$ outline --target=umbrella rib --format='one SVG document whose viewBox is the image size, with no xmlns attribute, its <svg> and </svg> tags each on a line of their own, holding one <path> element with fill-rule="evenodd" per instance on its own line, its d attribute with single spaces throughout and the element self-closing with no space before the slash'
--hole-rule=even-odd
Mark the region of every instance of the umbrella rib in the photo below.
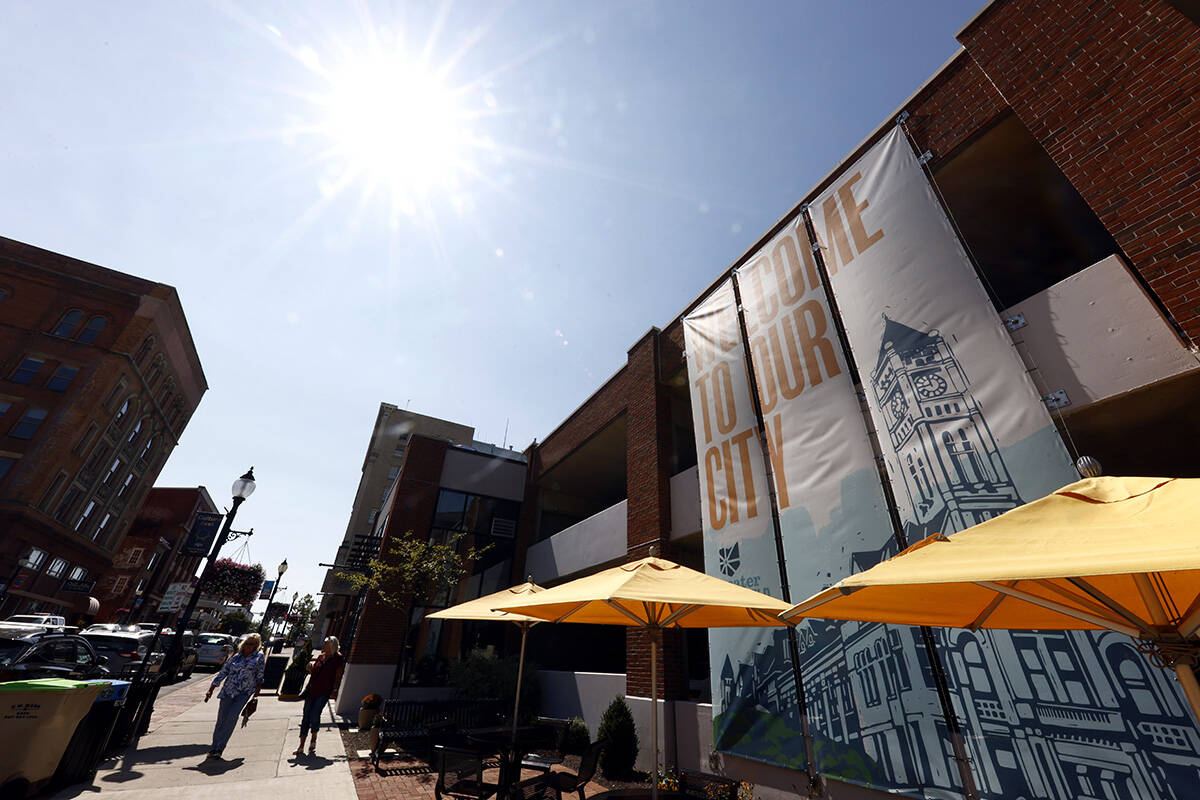
<svg viewBox="0 0 1200 800">
<path fill-rule="evenodd" d="M 579 603 L 565 614 L 553 620 L 553 622 L 558 623 L 562 622 L 570 616 L 574 614 L 587 605 L 586 601 L 585 601 Z"/>
<path fill-rule="evenodd" d="M 606 598 L 602 601 L 620 613 L 624 615 L 636 623 L 640 627 L 645 627 L 653 624 L 651 620 L 644 621 L 628 610 L 611 599 Z"/>
<path fill-rule="evenodd" d="M 966 627 L 972 631 L 978 631 L 986 620 L 989 618 L 999 605 L 1008 596 L 1002 593 L 996 592 L 995 595 L 985 608 L 981 614 Z M 1013 581 L 1011 585 L 1015 586 L 1018 581 Z"/>
<path fill-rule="evenodd" d="M 1155 635 L 1151 628 L 1152 627 L 1127 608 L 1118 603 L 1103 592 L 1080 577 L 1069 577 L 1068 581 L 1092 597 L 1103 605 L 1141 631 L 1144 636 L 1151 638 Z"/>
<path fill-rule="evenodd" d="M 1088 609 L 1093 613 L 1104 617 L 1110 613 L 1110 609 L 1100 603 L 1093 600 L 1088 596 L 1075 593 L 1056 583 L 1047 581 L 1039 581 L 1038 585 L 1064 598 L 1072 603 L 1078 604 Z"/>
<path fill-rule="evenodd" d="M 752 617 L 756 616 L 760 619 L 773 625 L 786 627 L 794 624 L 789 621 L 785 621 L 778 615 L 772 615 L 753 607 L 745 607 Z"/>
<path fill-rule="evenodd" d="M 677 609 L 661 622 L 661 627 L 668 627 L 676 622 L 681 618 L 701 608 L 698 604 L 686 604 Z"/>
<path fill-rule="evenodd" d="M 1200 597 L 1198 597 L 1184 614 L 1181 622 L 1178 627 L 1180 633 L 1184 638 L 1189 638 L 1196 634 L 1197 630 L 1200 630 Z"/>
<path fill-rule="evenodd" d="M 1141 638 L 1142 632 L 1138 628 L 1132 627 L 1122 622 L 1065 605 L 1027 592 L 990 581 L 977 581 L 976 584 L 986 589 L 1005 594 L 1043 608 L 1077 619 L 1087 622 L 1102 628 L 1116 631 L 1135 638 Z"/>
</svg>

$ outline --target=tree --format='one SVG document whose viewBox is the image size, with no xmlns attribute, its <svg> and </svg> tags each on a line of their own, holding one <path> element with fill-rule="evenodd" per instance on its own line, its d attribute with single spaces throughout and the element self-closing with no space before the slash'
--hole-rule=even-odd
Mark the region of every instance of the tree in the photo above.
<svg viewBox="0 0 1200 800">
<path fill-rule="evenodd" d="M 430 605 L 441 594 L 457 584 L 466 572 L 466 565 L 482 556 L 492 545 L 477 549 L 472 546 L 459 547 L 465 534 L 453 534 L 443 543 L 416 537 L 410 531 L 391 542 L 385 558 L 372 558 L 365 572 L 342 572 L 338 573 L 355 589 L 373 594 L 384 604 L 400 610 L 410 603 L 414 605 Z M 406 647 L 411 621 L 411 611 L 405 616 L 405 627 L 401 639 L 402 647 Z"/>
<path fill-rule="evenodd" d="M 292 626 L 286 637 L 287 641 L 293 642 L 301 635 L 307 634 L 309 622 L 315 607 L 315 602 L 312 594 L 306 594 L 294 603 L 291 612 L 288 616 L 288 620 L 292 622 Z"/>
<path fill-rule="evenodd" d="M 243 611 L 238 610 L 224 614 L 217 625 L 220 632 L 227 633 L 234 636 L 241 636 L 248 632 L 253 624 L 251 618 Z"/>
</svg>

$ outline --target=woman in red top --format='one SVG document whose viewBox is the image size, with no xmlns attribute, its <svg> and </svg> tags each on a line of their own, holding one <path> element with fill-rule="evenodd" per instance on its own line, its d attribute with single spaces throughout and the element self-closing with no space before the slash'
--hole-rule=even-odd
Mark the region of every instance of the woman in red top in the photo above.
<svg viewBox="0 0 1200 800">
<path fill-rule="evenodd" d="M 324 639 L 321 655 L 307 667 L 310 674 L 300 728 L 300 743 L 294 755 L 298 757 L 303 754 L 305 736 L 311 731 L 311 739 L 308 751 L 309 755 L 314 755 L 318 729 L 322 712 L 330 699 L 336 698 L 341 679 L 344 663 L 338 639 L 330 635 Z"/>
</svg>

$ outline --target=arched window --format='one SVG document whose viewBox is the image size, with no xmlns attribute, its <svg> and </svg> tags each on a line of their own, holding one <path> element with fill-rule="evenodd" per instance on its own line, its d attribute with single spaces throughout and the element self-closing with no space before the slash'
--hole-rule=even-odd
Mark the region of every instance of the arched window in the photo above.
<svg viewBox="0 0 1200 800">
<path fill-rule="evenodd" d="M 113 425 L 119 427 L 132 409 L 133 399 L 134 398 L 130 397 L 125 399 L 113 418 Z"/>
<path fill-rule="evenodd" d="M 156 437 L 150 435 L 139 456 L 140 459 L 147 460 L 152 454 L 156 441 Z"/>
<path fill-rule="evenodd" d="M 70 310 L 64 314 L 52 331 L 52 335 L 63 338 L 69 338 L 74 334 L 83 318 L 83 312 L 79 310 Z"/>
<path fill-rule="evenodd" d="M 145 362 L 153 348 L 155 341 L 153 336 L 149 336 L 144 341 L 137 352 L 135 360 L 139 367 L 145 367 Z"/>
<path fill-rule="evenodd" d="M 102 316 L 93 316 L 88 321 L 84 328 L 76 340 L 85 343 L 90 343 L 94 341 L 107 324 L 107 319 Z"/>
<path fill-rule="evenodd" d="M 157 384 L 162 377 L 164 368 L 164 360 L 161 354 L 155 357 L 155 358 L 146 380 L 148 389 L 152 390 Z"/>
<path fill-rule="evenodd" d="M 126 442 L 130 444 L 134 443 L 139 436 L 143 428 L 143 424 L 146 422 L 147 418 L 143 418 L 138 420 L 138 421 L 132 430 Z"/>
<path fill-rule="evenodd" d="M 159 397 L 159 403 L 164 409 L 168 407 L 171 396 L 175 388 L 175 383 L 173 378 L 168 378 Z"/>
</svg>

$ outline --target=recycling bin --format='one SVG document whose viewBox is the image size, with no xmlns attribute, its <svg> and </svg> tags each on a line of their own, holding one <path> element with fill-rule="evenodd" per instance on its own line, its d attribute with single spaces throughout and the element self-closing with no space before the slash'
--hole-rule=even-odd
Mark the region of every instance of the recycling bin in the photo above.
<svg viewBox="0 0 1200 800">
<path fill-rule="evenodd" d="M 131 743 L 135 737 L 143 734 L 147 728 L 159 688 L 159 674 L 145 674 L 138 680 L 130 680 L 124 702 L 118 713 L 116 722 L 110 738 L 112 746 L 124 746 Z"/>
<path fill-rule="evenodd" d="M 82 682 L 64 679 L 41 679 L 0 683 L 0 728 L 4 733 L 5 747 L 0 749 L 0 796 L 18 797 L 38 790 L 52 778 L 62 756 L 80 721 L 87 713 L 104 688 L 103 684 Z"/>
<path fill-rule="evenodd" d="M 102 687 L 91 708 L 79 723 L 59 762 L 52 781 L 54 786 L 65 786 L 84 781 L 90 781 L 94 776 L 106 750 L 128 692 L 129 681 L 88 681 L 88 683 L 98 683 Z"/>
<path fill-rule="evenodd" d="M 264 670 L 264 676 L 263 689 L 278 690 L 290 658 L 284 655 L 271 655 L 267 657 Z"/>
</svg>

